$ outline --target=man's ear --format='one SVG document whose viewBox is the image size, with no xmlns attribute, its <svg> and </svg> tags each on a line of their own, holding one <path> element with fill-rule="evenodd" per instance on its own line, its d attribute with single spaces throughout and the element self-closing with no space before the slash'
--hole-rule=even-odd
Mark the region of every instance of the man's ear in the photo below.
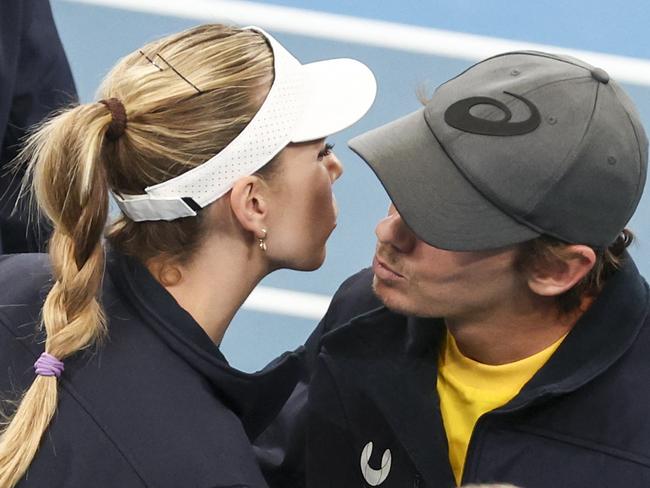
<svg viewBox="0 0 650 488">
<path fill-rule="evenodd" d="M 230 205 L 233 213 L 243 229 L 254 233 L 256 237 L 263 237 L 262 229 L 266 228 L 266 220 L 268 216 L 268 204 L 269 188 L 265 181 L 261 178 L 253 175 L 243 177 L 236 181 L 230 192 Z"/>
<path fill-rule="evenodd" d="M 535 293 L 542 296 L 557 296 L 569 290 L 585 276 L 594 266 L 596 259 L 595 251 L 590 247 L 582 245 L 569 245 L 562 251 L 563 257 L 552 258 L 552 261 L 540 263 L 528 272 L 527 281 L 529 288 Z"/>
</svg>

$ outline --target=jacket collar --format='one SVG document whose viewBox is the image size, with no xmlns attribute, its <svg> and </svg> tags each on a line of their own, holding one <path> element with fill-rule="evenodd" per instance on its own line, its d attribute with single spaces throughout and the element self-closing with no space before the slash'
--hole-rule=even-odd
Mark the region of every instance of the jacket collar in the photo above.
<svg viewBox="0 0 650 488">
<path fill-rule="evenodd" d="M 508 406 L 514 408 L 520 407 L 541 395 L 552 393 L 563 393 L 577 389 L 606 370 L 625 353 L 633 343 L 650 313 L 650 303 L 648 286 L 631 258 L 627 254 L 623 267 L 608 280 L 603 290 L 588 310 L 579 320 L 551 358 Z M 359 315 L 324 336 L 322 344 L 333 352 L 344 351 L 348 356 L 356 353 L 367 356 L 378 356 L 387 361 L 402 361 L 404 355 L 436 361 L 445 325 L 442 320 L 404 317 L 381 306 L 364 314 Z"/>
<path fill-rule="evenodd" d="M 344 365 L 346 372 L 376 405 L 390 424 L 396 437 L 409 453 L 417 468 L 429 485 L 436 486 L 441 483 L 441 474 L 448 478 L 446 485 L 452 486 L 454 482 L 447 456 L 447 444 L 436 391 L 437 357 L 445 330 L 444 321 L 437 319 L 424 319 L 400 316 L 382 306 L 352 319 L 346 324 L 323 336 L 323 346 L 327 354 L 335 357 L 334 362 Z M 604 290 L 591 307 L 582 317 L 552 357 L 512 401 L 497 411 L 506 412 L 520 409 L 547 396 L 562 394 L 577 389 L 608 369 L 633 343 L 648 315 L 648 286 L 638 272 L 632 260 L 628 258 L 623 268 L 608 280 Z M 432 450 L 431 445 L 437 445 L 438 449 Z"/>
<path fill-rule="evenodd" d="M 108 252 L 107 269 L 112 280 L 125 300 L 131 304 L 142 321 L 155 332 L 172 351 L 181 357 L 210 383 L 224 403 L 240 418 L 249 438 L 255 439 L 277 414 L 295 386 L 300 373 L 300 362 L 298 353 L 286 353 L 261 371 L 252 374 L 243 372 L 231 367 L 221 352 L 199 325 L 151 275 L 146 268 L 135 259 L 124 255 L 114 250 Z"/>
<path fill-rule="evenodd" d="M 554 354 L 514 399 L 498 411 L 516 411 L 541 398 L 569 392 L 578 389 L 604 372 L 631 347 L 647 319 L 650 308 L 648 286 L 630 256 L 626 254 L 625 265 L 608 280 L 603 290 L 592 305 L 579 320 Z"/>
</svg>

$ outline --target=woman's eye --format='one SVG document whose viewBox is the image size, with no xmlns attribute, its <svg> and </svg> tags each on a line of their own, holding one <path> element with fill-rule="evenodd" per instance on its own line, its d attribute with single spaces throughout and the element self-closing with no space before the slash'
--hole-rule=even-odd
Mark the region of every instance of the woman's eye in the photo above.
<svg viewBox="0 0 650 488">
<path fill-rule="evenodd" d="M 325 157 L 330 155 L 334 146 L 334 144 L 326 143 L 325 147 L 320 151 L 318 155 L 318 159 L 319 161 L 323 159 Z"/>
</svg>

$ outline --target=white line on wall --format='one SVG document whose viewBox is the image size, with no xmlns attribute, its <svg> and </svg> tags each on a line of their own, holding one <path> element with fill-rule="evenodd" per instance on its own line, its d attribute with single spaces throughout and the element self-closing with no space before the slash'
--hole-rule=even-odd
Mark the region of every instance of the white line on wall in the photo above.
<svg viewBox="0 0 650 488">
<path fill-rule="evenodd" d="M 244 308 L 249 310 L 270 313 L 293 316 L 303 318 L 319 320 L 323 317 L 330 303 L 330 297 L 322 295 L 269 287 L 263 286 L 258 286 L 248 298 L 244 304 Z"/>
<path fill-rule="evenodd" d="M 216 21 L 244 25 L 253 24 L 270 30 L 312 37 L 329 39 L 474 61 L 505 51 L 529 49 L 569 54 L 578 57 L 606 70 L 618 81 L 650 86 L 650 60 L 566 48 L 455 32 L 423 27 L 281 6 L 234 0 L 65 0 L 75 2 L 192 19 L 199 21 Z"/>
</svg>

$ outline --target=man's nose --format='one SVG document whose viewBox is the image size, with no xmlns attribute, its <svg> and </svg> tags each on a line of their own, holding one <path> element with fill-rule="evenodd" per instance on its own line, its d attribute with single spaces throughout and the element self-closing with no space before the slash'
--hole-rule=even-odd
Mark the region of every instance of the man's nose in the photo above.
<svg viewBox="0 0 650 488">
<path fill-rule="evenodd" d="M 378 222 L 375 231 L 378 241 L 382 244 L 389 245 L 399 252 L 404 253 L 409 253 L 413 248 L 417 240 L 416 236 L 404 222 L 399 214 L 393 205 L 391 205 L 387 216 Z"/>
</svg>

